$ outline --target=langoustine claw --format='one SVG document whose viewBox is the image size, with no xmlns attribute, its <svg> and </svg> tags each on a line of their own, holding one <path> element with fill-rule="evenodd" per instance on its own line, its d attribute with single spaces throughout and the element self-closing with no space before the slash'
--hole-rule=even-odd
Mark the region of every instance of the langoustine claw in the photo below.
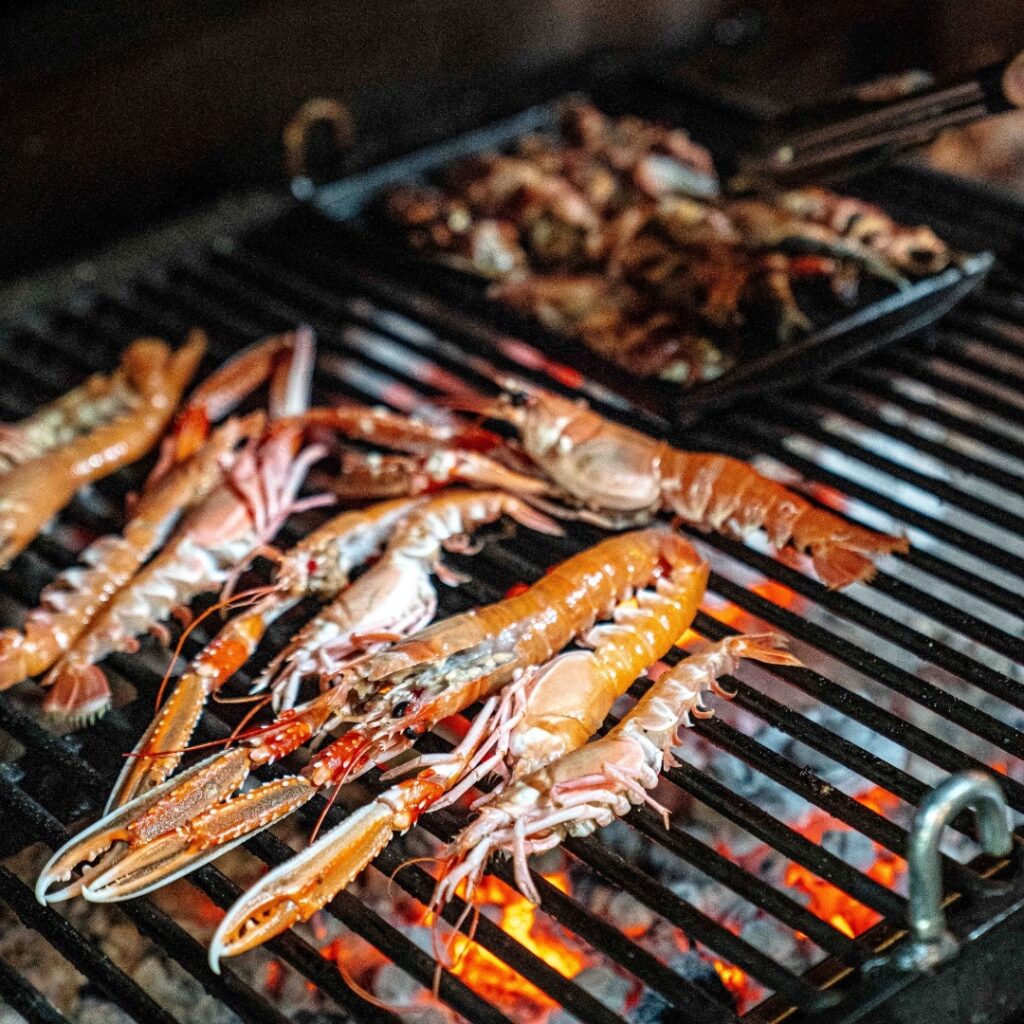
<svg viewBox="0 0 1024 1024">
<path fill-rule="evenodd" d="M 526 672 L 485 703 L 456 749 L 447 753 L 417 758 L 384 775 L 384 779 L 415 772 L 414 776 L 393 785 L 248 890 L 227 913 L 211 942 L 210 963 L 216 971 L 221 957 L 237 955 L 260 944 L 290 926 L 309 917 L 350 883 L 397 833 L 409 830 L 423 813 L 448 805 L 492 771 L 517 780 L 585 743 L 598 728 L 615 701 L 645 668 L 664 655 L 692 621 L 707 582 L 708 568 L 695 552 L 680 547 L 672 567 L 656 581 L 655 589 L 638 591 L 633 602 L 615 608 L 614 623 L 595 627 L 584 637 L 595 649 L 559 655 L 535 672 Z"/>
<path fill-rule="evenodd" d="M 512 497 L 494 492 L 449 492 L 430 502 L 405 498 L 334 518 L 280 557 L 275 582 L 256 605 L 233 618 L 192 662 L 140 741 L 110 796 L 108 811 L 163 781 L 178 764 L 205 703 L 252 655 L 271 623 L 307 596 L 332 602 L 298 633 L 255 684 L 257 690 L 272 684 L 286 710 L 294 704 L 294 691 L 302 677 L 314 670 L 328 680 L 342 671 L 353 655 L 362 656 L 365 650 L 410 634 L 432 618 L 437 603 L 429 578 L 437 569 L 442 544 L 506 514 L 531 527 L 553 533 L 558 528 L 547 518 Z M 347 586 L 349 573 L 381 547 L 393 533 L 382 558 L 353 585 Z M 345 692 L 338 688 L 323 706 L 341 706 Z"/>
</svg>

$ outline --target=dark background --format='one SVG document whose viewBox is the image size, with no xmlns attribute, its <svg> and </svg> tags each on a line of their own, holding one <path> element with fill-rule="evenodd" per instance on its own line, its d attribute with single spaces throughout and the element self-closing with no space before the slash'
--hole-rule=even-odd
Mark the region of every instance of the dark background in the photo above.
<svg viewBox="0 0 1024 1024">
<path fill-rule="evenodd" d="M 498 4 L 487 0 L 412 0 L 384 3 L 319 0 L 156 0 L 52 0 L 8 5 L 0 22 L 0 275 L 8 278 L 51 260 L 65 258 L 233 188 L 283 185 L 280 131 L 305 98 L 322 95 L 340 99 L 352 112 L 356 132 L 349 167 L 411 147 L 450 125 L 452 112 L 467 123 L 514 100 L 508 82 L 538 79 L 538 88 L 558 84 L 556 70 L 594 50 L 683 54 L 689 66 L 710 80 L 784 99 L 803 98 L 887 71 L 923 66 L 947 80 L 1024 46 L 1024 3 L 983 0 L 969 4 L 947 0 L 763 0 L 756 4 L 705 0 L 539 0 Z"/>
</svg>

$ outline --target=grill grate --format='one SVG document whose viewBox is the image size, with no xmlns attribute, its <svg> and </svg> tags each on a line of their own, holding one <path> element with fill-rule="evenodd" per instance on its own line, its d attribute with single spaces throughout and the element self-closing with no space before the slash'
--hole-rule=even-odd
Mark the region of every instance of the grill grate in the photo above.
<svg viewBox="0 0 1024 1024">
<path fill-rule="evenodd" d="M 1009 384 L 1024 377 L 1024 283 L 1005 270 L 939 329 L 932 343 L 909 343 L 794 397 L 764 399 L 754 414 L 730 413 L 683 439 L 688 446 L 713 448 L 799 474 L 812 484 L 813 497 L 875 527 L 907 529 L 915 546 L 908 555 L 888 558 L 872 585 L 837 595 L 760 550 L 721 538 L 700 537 L 715 562 L 709 592 L 824 656 L 822 671 L 771 667 L 753 682 L 734 680 L 736 710 L 912 805 L 942 773 L 1024 758 L 1024 696 L 1010 662 L 1022 662 L 1020 593 L 1024 584 L 1024 402 Z M 594 384 L 549 365 L 498 327 L 436 302 L 409 281 L 397 281 L 354 258 L 331 226 L 299 208 L 257 231 L 76 302 L 38 326 L 13 328 L 0 352 L 7 385 L 0 397 L 0 416 L 13 418 L 102 363 L 140 332 L 176 337 L 195 322 L 208 327 L 215 342 L 211 363 L 258 336 L 304 321 L 320 338 L 317 401 L 346 397 L 410 408 L 422 397 L 486 386 L 492 368 L 529 372 L 579 387 L 604 411 L 662 433 L 668 426 Z M 841 966 L 861 963 L 904 919 L 905 899 L 692 763 L 665 772 L 669 784 L 882 916 L 883 924 L 855 939 L 677 824 L 668 833 L 646 808 L 630 814 L 630 827 L 814 943 Z M 158 678 L 142 659 L 117 658 L 113 669 L 137 689 L 139 698 L 76 737 L 55 738 L 10 699 L 0 697 L 0 728 L 24 746 L 26 755 L 0 773 L 0 798 L 18 832 L 6 845 L 64 842 L 66 821 L 99 809 L 121 760 L 149 713 Z M 597 836 L 565 844 L 584 871 L 629 893 L 719 957 L 738 966 L 776 996 L 750 1018 L 768 1020 L 788 1005 L 810 1009 L 821 1002 L 822 977 L 797 975 L 627 861 Z M 701 739 L 898 855 L 906 849 L 906 829 L 739 726 L 731 713 L 694 726 Z M 674 1009 L 673 1020 L 727 1021 L 735 1015 L 578 901 L 536 875 L 546 914 L 627 970 Z M 0 867 L 0 898 L 131 1017 L 144 1022 L 174 1019 L 58 913 L 37 906 L 22 881 Z M 279 1021 L 282 1014 L 228 966 L 221 977 L 209 973 L 201 946 L 146 899 L 120 905 L 129 921 L 245 1021 Z M 465 588 L 443 595 L 442 614 L 492 599 L 598 536 L 582 526 L 566 537 L 492 543 L 467 566 L 475 576 Z M 611 1023 L 621 1018 L 485 918 L 476 940 L 579 1020 Z M 393 924 L 346 892 L 327 910 L 425 986 L 431 983 L 435 962 Z M 39 540 L 0 581 L 8 616 L 32 604 L 54 571 L 71 563 L 80 541 L 65 531 Z M 357 996 L 311 944 L 290 932 L 269 947 L 357 1020 L 396 1019 Z M 89 534 L 114 527 L 130 471 L 77 498 L 63 519 Z M 797 694 L 806 705 L 830 708 L 917 759 L 903 768 L 797 709 Z M 0 961 L 0 994 L 31 1022 L 64 1020 L 17 971 Z M 471 1021 L 498 1022 L 509 1018 L 451 973 L 442 973 L 440 996 L 449 1006 Z M 192 882 L 222 907 L 232 903 L 239 889 L 213 865 L 193 874 Z M 945 858 L 946 884 L 960 891 L 976 888 L 980 867 Z M 395 877 L 402 889 L 422 901 L 433 887 L 428 873 L 406 866 Z M 280 864 L 289 847 L 269 834 L 246 844 L 262 862 Z M 701 636 L 716 640 L 734 631 L 711 608 L 694 623 Z M 460 824 L 455 813 L 428 816 L 422 827 L 446 839 Z M 1009 804 L 1024 813 L 1024 787 L 1012 774 L 1003 780 Z M 405 856 L 397 843 L 375 861 L 382 873 L 397 869 Z M 225 735 L 228 727 L 208 712 L 201 728 L 203 741 Z M 53 778 L 77 780 L 72 803 Z M 302 811 L 313 821 L 324 807 L 318 799 Z M 461 909 L 456 900 L 446 913 L 453 922 Z M 778 594 L 801 601 L 795 611 Z"/>
</svg>

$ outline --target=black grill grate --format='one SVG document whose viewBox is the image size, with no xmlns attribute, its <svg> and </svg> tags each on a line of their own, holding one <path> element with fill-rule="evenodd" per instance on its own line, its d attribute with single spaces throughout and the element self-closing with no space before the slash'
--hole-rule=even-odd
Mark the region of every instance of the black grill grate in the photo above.
<svg viewBox="0 0 1024 1024">
<path fill-rule="evenodd" d="M 1007 662 L 1022 662 L 1020 593 L 1024 584 L 1024 402 L 1014 388 L 1024 375 L 1024 289 L 1015 273 L 1004 271 L 938 330 L 933 343 L 910 343 L 797 396 L 767 398 L 750 412 L 726 415 L 682 440 L 790 469 L 819 487 L 814 496 L 871 525 L 909 530 L 915 547 L 908 556 L 888 558 L 872 585 L 838 595 L 755 548 L 716 537 L 700 538 L 715 558 L 710 593 L 824 655 L 823 670 L 773 668 L 756 683 L 735 680 L 735 708 L 912 805 L 940 773 L 1024 758 L 1024 698 Z M 303 208 L 240 240 L 224 242 L 185 262 L 147 270 L 118 289 L 83 297 L 38 326 L 13 329 L 0 352 L 6 386 L 0 396 L 0 416 L 13 419 L 97 365 L 109 365 L 125 342 L 141 332 L 177 337 L 196 322 L 211 330 L 216 358 L 265 333 L 308 321 L 320 335 L 318 402 L 342 396 L 408 408 L 422 396 L 485 386 L 492 367 L 526 373 L 537 355 L 500 331 L 354 259 L 332 227 Z M 697 767 L 687 762 L 665 773 L 671 785 L 883 916 L 880 927 L 854 939 L 676 824 L 668 834 L 647 809 L 630 815 L 631 827 L 812 941 L 839 966 L 861 963 L 904 918 L 905 899 Z M 0 797 L 18 834 L 5 837 L 9 849 L 34 840 L 57 846 L 71 818 L 98 810 L 121 760 L 148 715 L 158 678 L 141 660 L 118 657 L 113 668 L 138 689 L 139 698 L 76 737 L 56 739 L 8 698 L 0 698 L 0 728 L 24 746 L 26 754 L 0 774 Z M 820 1002 L 822 977 L 799 977 L 621 857 L 598 836 L 566 843 L 585 871 L 635 896 L 719 957 L 740 967 L 777 998 L 752 1014 L 764 1020 L 787 1005 L 809 1008 Z M 906 849 L 904 827 L 846 794 L 788 753 L 780 753 L 724 715 L 694 728 L 705 741 L 898 855 Z M 664 999 L 680 1020 L 729 1020 L 734 1014 L 577 901 L 537 876 L 545 911 Z M 0 868 L 0 897 L 122 1009 L 139 1022 L 173 1019 L 55 911 L 38 907 L 22 881 Z M 148 901 L 122 904 L 127 919 L 247 1022 L 282 1020 L 278 1011 L 228 967 L 220 978 L 209 973 L 201 946 Z M 487 544 L 470 585 L 444 596 L 443 613 L 497 598 L 510 583 L 532 578 L 598 533 L 581 527 L 565 538 Z M 613 1022 L 621 1018 L 485 919 L 476 939 L 581 1021 Z M 391 922 L 343 892 L 328 911 L 427 986 L 435 963 Z M 72 562 L 78 542 L 66 531 L 39 540 L 0 581 L 8 616 L 31 604 L 54 571 Z M 272 942 L 271 949 L 357 1019 L 388 1019 L 346 987 L 333 965 L 295 933 Z M 114 527 L 129 472 L 76 499 L 64 518 L 87 534 Z M 914 767 L 899 767 L 797 708 L 827 706 L 914 756 Z M 0 994 L 31 1022 L 63 1020 L 17 972 L 0 961 Z M 455 976 L 444 973 L 440 998 L 470 1021 L 497 1022 L 509 1019 Z M 603 410 L 658 432 L 667 426 L 585 381 L 577 382 Z M 219 906 L 231 903 L 239 890 L 214 866 L 191 877 Z M 945 859 L 946 883 L 959 891 L 976 887 L 979 868 Z M 265 834 L 247 845 L 256 858 L 275 865 L 289 853 L 282 841 Z M 420 867 L 405 867 L 396 880 L 411 895 L 424 900 L 433 882 Z M 722 619 L 701 613 L 694 628 L 713 640 L 732 631 Z M 453 813 L 427 817 L 424 828 L 448 838 L 459 822 Z M 1003 785 L 1011 807 L 1024 813 L 1024 785 L 1007 777 Z M 397 869 L 405 856 L 396 844 L 375 862 L 383 873 Z M 207 713 L 202 739 L 224 736 L 227 726 Z M 53 777 L 77 780 L 72 802 Z M 779 602 L 787 592 L 802 604 L 796 611 Z M 316 800 L 304 812 L 314 819 L 323 807 Z M 775 590 L 750 586 L 763 577 Z"/>
</svg>

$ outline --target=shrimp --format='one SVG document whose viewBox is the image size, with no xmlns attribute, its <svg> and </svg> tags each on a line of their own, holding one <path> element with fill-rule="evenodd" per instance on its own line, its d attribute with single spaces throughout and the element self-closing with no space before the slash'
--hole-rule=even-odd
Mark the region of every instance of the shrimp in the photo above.
<svg viewBox="0 0 1024 1024">
<path fill-rule="evenodd" d="M 837 259 L 849 260 L 872 275 L 901 289 L 908 287 L 907 278 L 881 253 L 854 236 L 841 234 L 826 224 L 803 219 L 784 207 L 778 207 L 759 199 L 738 199 L 727 203 L 726 212 L 739 232 L 743 246 L 756 250 L 789 248 L 807 252 L 822 253 Z"/>
<path fill-rule="evenodd" d="M 907 226 L 895 222 L 881 208 L 858 199 L 837 194 L 818 187 L 808 187 L 785 192 L 774 198 L 775 205 L 793 216 L 809 220 L 877 253 L 900 271 L 918 276 L 937 273 L 949 265 L 953 257 L 947 245 L 927 225 Z"/>
<path fill-rule="evenodd" d="M 416 776 L 392 786 L 247 891 L 230 910 L 210 945 L 210 963 L 217 971 L 221 956 L 238 954 L 264 942 L 283 929 L 308 918 L 351 882 L 397 833 L 409 829 L 424 812 L 446 806 L 508 756 L 513 779 L 530 773 L 585 743 L 598 728 L 614 702 L 642 671 L 664 655 L 692 620 L 706 585 L 708 566 L 691 550 L 690 557 L 677 563 L 668 574 L 657 580 L 656 591 L 639 591 L 636 602 L 615 609 L 616 624 L 593 628 L 585 638 L 596 645 L 594 651 L 576 651 L 556 657 L 535 675 L 523 674 L 521 692 L 508 690 L 489 698 L 459 745 L 450 753 L 419 758 L 382 777 L 419 769 Z M 503 720 L 502 705 L 519 705 L 523 710 Z"/>
<path fill-rule="evenodd" d="M 517 498 L 500 491 L 455 490 L 443 493 L 420 507 L 401 524 L 379 563 L 306 625 L 274 659 L 254 685 L 254 693 L 271 685 L 275 696 L 275 709 L 294 705 L 301 680 L 312 673 L 326 679 L 337 677 L 355 654 L 361 657 L 427 625 L 433 618 L 438 600 L 430 578 L 432 572 L 449 584 L 460 580 L 440 562 L 441 549 L 469 552 L 468 536 L 479 526 L 507 516 L 535 530 L 556 536 L 562 532 L 555 522 Z"/>
<path fill-rule="evenodd" d="M 297 501 L 297 494 L 309 465 L 326 453 L 322 447 L 311 446 L 300 452 L 302 432 L 287 420 L 270 424 L 262 438 L 244 448 L 216 487 L 188 514 L 159 553 L 112 599 L 53 667 L 42 684 L 49 689 L 43 710 L 79 723 L 103 713 L 110 704 L 110 690 L 105 674 L 95 663 L 115 651 L 135 651 L 139 636 L 153 630 L 177 608 L 185 606 L 197 595 L 220 588 L 249 553 L 272 537 L 291 513 L 332 500 L 321 496 Z M 312 336 L 304 335 L 293 351 L 288 367 L 289 388 L 275 411 L 291 415 L 307 401 L 312 363 Z"/>
<path fill-rule="evenodd" d="M 407 750 L 419 735 L 477 701 L 488 698 L 517 675 L 545 662 L 575 636 L 586 632 L 624 598 L 688 555 L 690 545 L 663 529 L 650 529 L 617 536 L 565 561 L 520 595 L 445 619 L 351 668 L 339 684 L 306 704 L 282 713 L 271 727 L 258 733 L 250 753 L 240 748 L 210 758 L 204 771 L 183 774 L 177 793 L 174 778 L 109 815 L 58 851 L 41 873 L 36 894 L 42 900 L 61 900 L 80 891 L 90 900 L 114 901 L 151 891 L 209 861 L 307 803 L 316 793 L 337 788 L 372 765 Z M 303 770 L 224 801 L 212 781 L 207 807 L 182 826 L 177 809 L 186 801 L 195 810 L 209 773 L 214 781 L 222 776 L 221 760 L 269 763 L 297 749 L 314 734 L 344 720 L 352 729 L 316 754 Z M 52 885 L 70 878 L 76 868 L 106 854 L 123 840 L 128 847 L 113 850 L 118 863 L 93 867 L 86 879 L 51 894 Z M 155 793 L 173 824 L 161 835 L 155 819 L 165 812 L 150 803 Z M 134 827 L 139 809 L 146 821 L 142 832 Z"/>
<path fill-rule="evenodd" d="M 206 342 L 201 334 L 193 333 L 182 348 L 173 352 L 165 342 L 154 339 L 139 339 L 125 351 L 119 368 L 112 377 L 108 394 L 117 396 L 100 420 L 76 433 L 69 442 L 42 449 L 40 455 L 15 465 L 0 477 L 0 566 L 5 566 L 33 540 L 47 522 L 68 503 L 79 489 L 138 459 L 151 448 L 167 424 L 203 354 Z"/>
<path fill-rule="evenodd" d="M 717 683 L 718 676 L 734 671 L 741 657 L 773 664 L 799 665 L 798 660 L 782 649 L 784 638 L 771 634 L 732 637 L 712 645 L 667 670 L 627 714 L 606 735 L 583 746 L 519 780 L 492 799 L 485 800 L 476 819 L 454 839 L 444 860 L 445 870 L 436 887 L 431 907 L 441 908 L 465 881 L 465 898 L 470 901 L 492 853 L 500 851 L 511 855 L 517 887 L 535 904 L 541 901 L 528 871 L 527 856 L 555 848 L 566 835 L 585 836 L 627 813 L 633 804 L 648 804 L 661 814 L 668 829 L 668 812 L 646 792 L 657 784 L 662 767 L 676 765 L 670 749 L 678 743 L 679 725 L 690 724 L 690 716 L 708 716 L 701 703 L 703 690 L 710 688 L 721 696 L 729 696 Z"/>
<path fill-rule="evenodd" d="M 906 538 L 884 535 L 848 522 L 833 513 L 821 509 L 737 459 L 718 454 L 685 452 L 600 416 L 581 401 L 572 401 L 510 377 L 499 381 L 506 391 L 499 399 L 459 400 L 458 406 L 515 425 L 526 453 L 563 492 L 559 500 L 576 502 L 579 517 L 609 528 L 645 522 L 662 508 L 698 529 L 740 537 L 762 528 L 775 547 L 809 552 L 818 576 L 829 588 L 839 588 L 874 576 L 873 556 L 909 550 Z"/>
<path fill-rule="evenodd" d="M 0 630 L 0 691 L 27 677 L 45 671 L 68 649 L 100 611 L 132 577 L 151 554 L 162 546 L 183 509 L 206 496 L 223 477 L 223 467 L 241 441 L 261 434 L 265 418 L 259 413 L 241 420 L 232 420 L 217 431 L 195 455 L 172 469 L 153 486 L 144 491 L 122 533 L 99 538 L 80 555 L 80 564 L 62 572 L 41 594 L 39 606 L 28 613 L 21 629 Z"/>
<path fill-rule="evenodd" d="M 121 534 L 101 537 L 80 555 L 80 564 L 62 573 L 43 591 L 39 606 L 28 613 L 22 629 L 0 630 L 0 690 L 46 670 L 73 644 L 99 612 L 163 544 L 183 514 L 203 500 L 223 478 L 241 442 L 259 437 L 266 421 L 262 412 L 227 422 L 211 437 L 210 424 L 222 418 L 247 394 L 261 385 L 274 370 L 285 371 L 276 364 L 294 348 L 295 334 L 289 333 L 260 342 L 231 359 L 193 391 L 162 445 L 157 464 L 139 495 L 129 502 L 130 516 Z"/>
</svg>

